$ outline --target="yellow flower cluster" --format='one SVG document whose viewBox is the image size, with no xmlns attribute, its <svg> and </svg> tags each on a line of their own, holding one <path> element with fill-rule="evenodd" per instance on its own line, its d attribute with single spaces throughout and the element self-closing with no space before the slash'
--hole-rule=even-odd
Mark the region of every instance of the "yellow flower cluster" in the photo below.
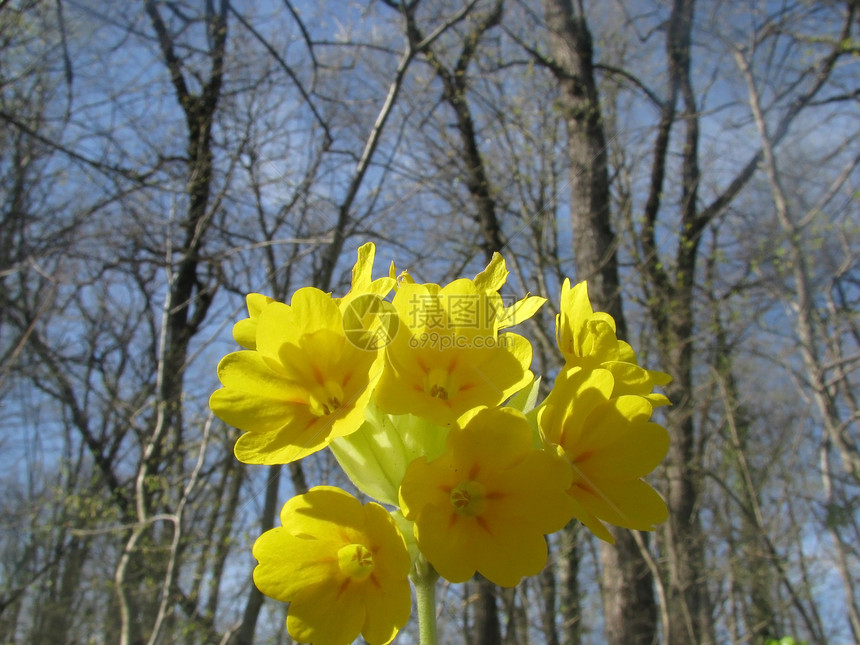
<svg viewBox="0 0 860 645">
<path fill-rule="evenodd" d="M 669 449 L 666 429 L 650 421 L 653 408 L 669 402 L 653 388 L 669 381 L 668 375 L 640 368 L 630 346 L 616 338 L 614 321 L 606 314 L 592 312 L 585 285 L 563 285 L 555 332 L 565 363 L 545 401 L 537 403 L 539 381 L 529 369 L 533 350 L 527 338 L 505 330 L 532 317 L 546 300 L 530 295 L 506 306 L 499 292 L 509 274 L 499 254 L 473 279 L 460 279 L 444 285 L 417 283 L 405 272 L 372 279 L 375 248 L 368 243 L 359 249 L 350 291 L 340 299 L 313 288 L 299 288 L 287 305 L 257 293 L 247 296 L 248 317 L 234 325 L 234 338 L 244 349 L 222 358 L 217 371 L 223 387 L 212 394 L 209 405 L 218 417 L 244 432 L 234 445 L 237 459 L 250 464 L 286 464 L 328 447 L 359 491 L 394 510 L 323 485 L 288 500 L 281 514 L 282 526 L 266 532 L 254 544 L 256 586 L 267 596 L 290 603 L 287 630 L 295 641 L 320 645 L 346 645 L 361 635 L 369 645 L 388 644 L 408 621 L 411 605 L 410 574 L 415 585 L 432 583 L 437 573 L 452 582 L 464 582 L 477 573 L 502 586 L 512 586 L 541 571 L 547 560 L 546 537 L 576 518 L 603 540 L 613 541 L 605 524 L 649 531 L 666 518 L 666 504 L 642 478 L 656 467 Z"/>
</svg>

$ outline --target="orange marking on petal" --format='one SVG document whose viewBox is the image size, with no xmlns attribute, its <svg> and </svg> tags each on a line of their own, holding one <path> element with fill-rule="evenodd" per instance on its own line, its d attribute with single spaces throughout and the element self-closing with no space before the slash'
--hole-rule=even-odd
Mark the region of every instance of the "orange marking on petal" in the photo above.
<svg viewBox="0 0 860 645">
<path fill-rule="evenodd" d="M 312 364 L 311 368 L 317 381 L 320 386 L 323 386 L 325 382 L 324 376 L 317 366 Z"/>
<path fill-rule="evenodd" d="M 595 494 L 595 489 L 588 483 L 584 480 L 581 480 L 574 483 L 570 488 L 578 488 L 591 494 Z"/>
<path fill-rule="evenodd" d="M 480 516 L 477 516 L 474 518 L 478 525 L 491 536 L 493 536 L 493 534 L 484 518 Z"/>
<path fill-rule="evenodd" d="M 351 579 L 347 577 L 338 589 L 336 594 L 336 598 L 340 598 L 340 597 L 346 590 L 349 586 L 351 581 Z"/>
</svg>

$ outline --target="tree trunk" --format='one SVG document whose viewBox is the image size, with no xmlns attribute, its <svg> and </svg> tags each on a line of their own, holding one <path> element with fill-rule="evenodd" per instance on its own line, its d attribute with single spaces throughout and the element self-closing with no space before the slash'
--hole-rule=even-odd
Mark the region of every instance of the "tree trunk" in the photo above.
<svg viewBox="0 0 860 645">
<path fill-rule="evenodd" d="M 698 161 L 698 117 L 690 70 L 690 53 L 694 0 L 675 0 L 666 29 L 666 47 L 671 95 L 665 102 L 655 145 L 651 188 L 645 207 L 645 227 L 642 238 L 645 262 L 643 275 L 647 276 L 650 310 L 657 332 L 662 367 L 674 377 L 665 390 L 673 405 L 668 412 L 667 425 L 671 440 L 667 462 L 669 520 L 663 530 L 668 569 L 667 588 L 668 634 L 663 635 L 669 645 L 714 642 L 713 618 L 707 591 L 704 564 L 704 535 L 698 510 L 702 484 L 702 471 L 695 444 L 696 430 L 693 418 L 693 338 L 694 322 L 693 294 L 699 243 L 709 217 L 698 211 L 697 199 L 700 176 Z M 679 95 L 683 102 L 684 140 L 681 155 L 681 223 L 674 274 L 667 273 L 661 264 L 657 250 L 654 225 L 662 197 L 670 133 L 676 118 L 676 105 Z"/>
<path fill-rule="evenodd" d="M 578 280 L 588 280 L 590 296 L 595 308 L 608 312 L 615 318 L 619 338 L 627 337 L 621 300 L 617 260 L 617 242 L 610 220 L 610 197 L 605 136 L 593 65 L 593 50 L 591 36 L 584 16 L 575 14 L 570 0 L 544 0 L 546 21 L 550 31 L 551 67 L 560 85 L 560 102 L 567 129 L 570 187 L 570 210 L 573 229 L 574 257 Z M 613 645 L 636 643 L 649 644 L 656 641 L 656 609 L 653 590 L 653 578 L 641 555 L 633 535 L 628 531 L 616 530 L 616 546 L 601 544 L 606 640 Z M 565 641 L 577 642 L 578 633 Z"/>
</svg>

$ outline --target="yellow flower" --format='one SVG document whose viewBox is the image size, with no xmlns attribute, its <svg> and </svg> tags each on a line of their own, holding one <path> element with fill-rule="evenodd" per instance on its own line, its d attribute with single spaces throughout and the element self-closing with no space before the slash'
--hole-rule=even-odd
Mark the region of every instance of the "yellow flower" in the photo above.
<svg viewBox="0 0 860 645">
<path fill-rule="evenodd" d="M 538 414 L 539 430 L 546 441 L 558 447 L 573 467 L 573 482 L 568 492 L 575 503 L 575 516 L 597 536 L 609 542 L 615 542 L 603 522 L 630 529 L 651 530 L 668 516 L 666 504 L 657 492 L 641 479 L 655 468 L 666 455 L 669 444 L 669 435 L 661 425 L 649 422 L 653 407 L 645 397 L 633 395 L 613 396 L 614 378 L 609 370 L 572 368 L 559 375 L 552 390 Z"/>
<path fill-rule="evenodd" d="M 531 381 L 533 376 L 528 368 L 532 354 L 531 346 L 525 338 L 511 333 L 497 334 L 495 313 L 501 300 L 498 294 L 479 290 L 471 280 L 461 279 L 442 287 L 434 284 L 402 283 L 392 301 L 400 319 L 399 331 L 385 351 L 385 368 L 376 389 L 376 402 L 382 410 L 391 414 L 413 413 L 439 425 L 448 425 L 469 410 L 479 406 L 496 406 Z"/>
<path fill-rule="evenodd" d="M 246 432 L 236 443 L 235 454 L 241 462 L 258 464 L 281 464 L 291 462 L 323 448 L 334 438 L 355 432 L 364 421 L 364 409 L 373 391 L 370 383 L 379 369 L 374 367 L 381 358 L 381 353 L 358 348 L 345 337 L 342 314 L 330 296 L 317 289 L 308 287 L 296 291 L 290 306 L 276 302 L 269 303 L 259 314 L 256 333 L 256 351 L 241 351 L 226 355 L 217 368 L 223 386 L 210 397 L 210 407 L 222 420 Z"/>
<path fill-rule="evenodd" d="M 565 279 L 561 289 L 560 312 L 556 318 L 556 334 L 558 345 L 565 359 L 566 367 L 581 367 L 585 369 L 604 368 L 613 373 L 615 385 L 614 395 L 633 394 L 644 396 L 654 405 L 664 405 L 670 402 L 664 395 L 652 392 L 654 385 L 664 385 L 672 379 L 669 375 L 661 372 L 646 370 L 638 365 L 635 353 L 629 344 L 616 338 L 616 321 L 606 312 L 594 312 L 588 296 L 587 285 L 584 281 L 571 288 L 569 279 Z"/>
<path fill-rule="evenodd" d="M 257 293 L 251 293 L 246 296 L 246 303 L 249 314 L 249 318 L 238 321 L 233 328 L 233 334 L 234 338 L 238 344 L 246 349 L 252 350 L 256 349 L 256 337 L 257 325 L 260 314 L 264 308 L 274 301 L 273 298 Z"/>
<path fill-rule="evenodd" d="M 406 518 L 415 521 L 415 535 L 421 552 L 440 575 L 453 582 L 465 582 L 477 571 L 496 584 L 509 587 L 517 585 L 522 577 L 537 574 L 545 564 L 547 553 L 544 535 L 560 529 L 572 518 L 572 500 L 565 492 L 571 481 L 571 468 L 553 452 L 533 448 L 532 430 L 522 413 L 508 408 L 484 408 L 464 416 L 448 436 L 446 451 L 438 459 L 428 462 L 426 457 L 417 458 L 408 467 L 400 489 L 401 507 Z"/>
<path fill-rule="evenodd" d="M 408 620 L 411 608 L 411 593 L 408 578 L 411 561 L 403 538 L 390 514 L 382 507 L 372 502 L 364 505 L 347 493 L 334 487 L 320 486 L 287 502 L 281 513 L 282 526 L 265 532 L 254 544 L 253 554 L 259 563 L 254 571 L 254 582 L 263 594 L 280 601 L 290 603 L 287 625 L 288 631 L 295 641 L 317 645 L 349 645 L 361 634 L 369 645 L 383 645 L 391 641 Z"/>
</svg>

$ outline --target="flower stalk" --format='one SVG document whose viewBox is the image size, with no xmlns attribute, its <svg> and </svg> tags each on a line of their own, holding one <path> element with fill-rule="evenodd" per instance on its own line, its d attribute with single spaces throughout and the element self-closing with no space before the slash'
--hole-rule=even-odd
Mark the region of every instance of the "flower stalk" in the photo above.
<svg viewBox="0 0 860 645">
<path fill-rule="evenodd" d="M 438 645 L 436 610 L 436 581 L 440 578 L 438 574 L 422 555 L 420 556 L 413 569 L 412 579 L 415 588 L 418 624 L 419 628 L 419 645 Z"/>
</svg>

